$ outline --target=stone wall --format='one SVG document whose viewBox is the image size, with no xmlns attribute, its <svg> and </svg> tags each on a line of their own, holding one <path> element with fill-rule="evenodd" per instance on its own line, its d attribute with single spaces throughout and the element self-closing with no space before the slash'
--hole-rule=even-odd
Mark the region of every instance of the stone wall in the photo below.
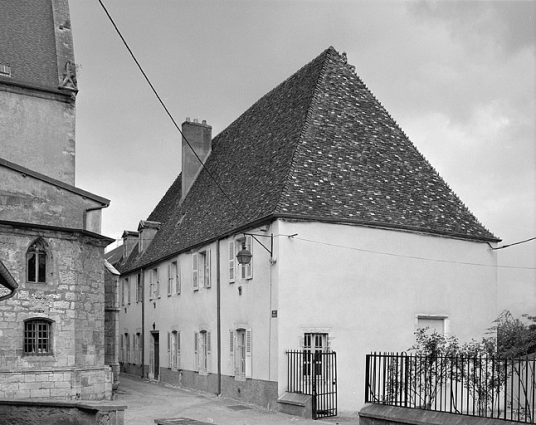
<svg viewBox="0 0 536 425">
<path fill-rule="evenodd" d="M 397 425 L 401 424 L 408 425 L 503 425 L 508 422 L 497 419 L 483 418 L 425 410 L 405 408 L 375 404 L 369 404 L 362 408 L 359 414 L 359 421 L 360 425 Z"/>
<path fill-rule="evenodd" d="M 26 401 L 4 400 L 0 400 L 0 423 L 12 425 L 59 425 L 63 424 L 76 425 L 124 425 L 124 411 L 127 406 L 113 405 L 94 405 L 83 403 L 74 402 L 68 403 L 64 402 L 42 401 Z"/>
<path fill-rule="evenodd" d="M 49 397 L 68 399 L 99 399 L 111 397 L 112 377 L 110 367 L 104 364 L 104 280 L 103 245 L 109 241 L 89 237 L 79 233 L 21 228 L 0 224 L 0 256 L 4 264 L 20 286 L 14 297 L 0 303 L 0 397 L 8 398 Z M 24 336 L 25 322 L 29 319 L 44 319 L 51 322 L 51 352 L 46 354 L 28 354 L 24 352 Z M 47 247 L 47 283 L 29 283 L 26 279 L 26 254 L 28 247 L 38 238 L 42 238 Z"/>
<path fill-rule="evenodd" d="M 33 223 L 51 226 L 81 229 L 86 229 L 85 210 L 101 206 L 101 203 L 87 196 L 82 196 L 85 192 L 74 193 L 75 188 L 65 185 L 61 187 L 47 182 L 11 168 L 0 166 L 0 220 L 12 221 L 26 223 Z M 95 215 L 100 223 L 100 210 L 96 210 Z M 93 226 L 99 230 L 101 225 Z"/>
</svg>

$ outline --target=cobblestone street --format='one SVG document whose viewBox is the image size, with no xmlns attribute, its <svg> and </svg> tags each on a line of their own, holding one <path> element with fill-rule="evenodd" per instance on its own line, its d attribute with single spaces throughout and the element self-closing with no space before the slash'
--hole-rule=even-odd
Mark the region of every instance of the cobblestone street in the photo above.
<svg viewBox="0 0 536 425">
<path fill-rule="evenodd" d="M 118 397 L 113 403 L 129 406 L 125 411 L 125 425 L 149 425 L 155 424 L 155 419 L 168 419 L 167 424 L 192 425 L 202 425 L 206 424 L 223 425 L 302 424 L 317 425 L 329 423 L 358 424 L 357 418 L 333 418 L 315 421 L 269 411 L 257 406 L 241 404 L 234 400 L 228 399 L 205 393 L 201 393 L 142 380 L 131 376 L 121 375 Z"/>
</svg>

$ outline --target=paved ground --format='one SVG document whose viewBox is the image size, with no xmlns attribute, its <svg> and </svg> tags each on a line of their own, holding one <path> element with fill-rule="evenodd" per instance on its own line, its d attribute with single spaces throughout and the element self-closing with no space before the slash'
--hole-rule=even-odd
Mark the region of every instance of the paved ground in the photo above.
<svg viewBox="0 0 536 425">
<path fill-rule="evenodd" d="M 338 417 L 314 421 L 303 419 L 298 417 L 269 411 L 258 406 L 242 404 L 232 399 L 228 399 L 205 393 L 190 391 L 184 389 L 147 381 L 121 374 L 119 391 L 117 398 L 113 403 L 128 406 L 125 412 L 125 425 L 155 425 L 155 419 L 167 418 L 176 420 L 176 425 L 203 425 L 207 424 L 222 425 L 273 425 L 278 424 L 315 425 L 326 424 L 333 425 L 339 423 L 346 425 L 358 425 L 358 418 Z"/>
</svg>

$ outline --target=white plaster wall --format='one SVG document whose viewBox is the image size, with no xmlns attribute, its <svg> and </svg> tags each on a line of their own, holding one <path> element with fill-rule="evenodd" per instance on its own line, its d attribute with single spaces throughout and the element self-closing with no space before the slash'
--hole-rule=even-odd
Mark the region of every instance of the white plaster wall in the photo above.
<svg viewBox="0 0 536 425">
<path fill-rule="evenodd" d="M 279 221 L 279 234 L 298 234 L 295 238 L 278 237 L 276 272 L 279 276 L 279 394 L 286 390 L 285 350 L 299 348 L 299 338 L 307 327 L 329 328 L 333 349 L 338 355 L 338 390 L 339 410 L 358 410 L 364 403 L 364 383 L 365 355 L 373 351 L 404 351 L 414 343 L 415 320 L 416 314 L 440 314 L 449 316 L 451 334 L 463 341 L 481 338 L 497 316 L 497 299 L 496 254 L 485 244 L 405 232 L 329 224 Z"/>
<path fill-rule="evenodd" d="M 198 250 L 211 249 L 211 287 L 194 291 L 192 273 L 192 252 L 184 253 L 156 264 L 145 270 L 145 364 L 149 365 L 149 352 L 152 341 L 150 333 L 153 329 L 160 332 L 160 367 L 168 367 L 167 346 L 167 333 L 175 330 L 181 333 L 181 350 L 180 369 L 194 370 L 194 333 L 204 329 L 210 331 L 212 348 L 208 372 L 216 374 L 218 370 L 217 357 L 217 241 Z M 231 375 L 229 331 L 242 326 L 252 330 L 252 378 L 275 381 L 277 377 L 277 318 L 272 318 L 272 310 L 277 310 L 277 301 L 276 278 L 272 272 L 269 253 L 254 240 L 252 249 L 253 279 L 240 279 L 238 264 L 235 268 L 238 278 L 231 284 L 229 277 L 229 240 L 238 240 L 243 234 L 238 234 L 220 241 L 221 333 L 221 371 L 223 375 Z M 134 335 L 141 326 L 141 302 L 135 303 L 135 275 L 130 275 L 132 288 L 131 305 L 122 306 L 120 314 L 120 333 Z M 167 295 L 167 268 L 170 261 L 179 261 L 181 278 L 181 294 Z M 149 271 L 157 266 L 160 270 L 160 298 L 149 300 Z M 259 229 L 251 229 L 248 233 L 271 235 L 274 229 L 264 227 L 264 232 Z M 258 240 L 270 248 L 270 238 L 258 236 Z"/>
<path fill-rule="evenodd" d="M 271 264 L 269 252 L 262 247 L 260 242 L 270 250 L 270 235 L 277 232 L 277 228 L 272 226 L 248 230 L 247 233 L 264 236 L 257 236 L 258 241 L 252 240 L 252 250 L 253 279 L 241 279 L 238 267 L 237 278 L 234 283 L 230 283 L 229 276 L 229 241 L 238 239 L 243 234 L 238 234 L 221 242 L 221 300 L 222 348 L 222 374 L 229 375 L 231 366 L 229 361 L 230 345 L 229 331 L 243 325 L 252 330 L 252 378 L 270 381 L 277 381 L 277 318 L 272 318 L 272 310 L 277 310 L 277 277 L 274 272 L 276 266 Z M 239 295 L 239 287 L 242 287 L 242 295 Z"/>
</svg>

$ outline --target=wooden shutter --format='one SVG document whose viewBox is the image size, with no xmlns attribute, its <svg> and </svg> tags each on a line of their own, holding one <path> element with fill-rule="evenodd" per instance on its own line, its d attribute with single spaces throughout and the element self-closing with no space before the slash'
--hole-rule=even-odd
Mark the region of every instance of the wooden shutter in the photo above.
<svg viewBox="0 0 536 425">
<path fill-rule="evenodd" d="M 199 337 L 197 332 L 195 332 L 194 335 L 194 369 L 195 371 L 199 371 L 199 349 L 198 351 L 199 343 Z"/>
<path fill-rule="evenodd" d="M 177 363 L 176 365 L 177 369 L 180 369 L 181 359 L 181 347 L 180 332 L 177 332 L 177 342 L 176 346 L 177 352 Z"/>
<path fill-rule="evenodd" d="M 192 269 L 193 289 L 198 291 L 199 287 L 198 276 L 198 253 L 194 253 L 193 255 L 192 253 Z"/>
<path fill-rule="evenodd" d="M 252 265 L 253 261 L 253 257 L 252 257 L 249 264 L 246 265 L 245 270 L 245 278 L 248 279 L 252 279 L 253 275 L 253 269 Z M 252 243 L 252 236 L 246 235 L 246 249 L 250 251 L 253 255 L 252 248 L 253 244 Z"/>
<path fill-rule="evenodd" d="M 177 273 L 177 276 L 174 278 L 176 278 L 175 283 L 177 287 L 177 294 L 180 294 L 181 292 L 181 269 L 179 260 L 177 257 L 177 268 L 175 269 L 175 273 Z"/>
<path fill-rule="evenodd" d="M 246 332 L 246 378 L 251 378 L 252 376 L 252 333 L 251 329 L 247 329 Z"/>
<path fill-rule="evenodd" d="M 233 240 L 229 241 L 229 260 L 228 258 L 229 264 L 229 282 L 235 282 L 235 267 L 236 263 L 235 256 L 235 242 L 236 241 Z"/>
<path fill-rule="evenodd" d="M 154 269 L 156 284 L 155 294 L 155 298 L 159 298 L 160 296 L 160 280 L 159 271 L 157 267 L 156 269 Z"/>
<path fill-rule="evenodd" d="M 211 358 L 211 332 L 207 331 L 206 334 L 206 349 L 207 353 L 206 364 L 206 370 L 204 371 L 208 372 L 210 370 Z"/>
<path fill-rule="evenodd" d="M 167 294 L 169 297 L 172 293 L 172 284 L 173 278 L 172 267 L 172 263 L 168 263 L 168 281 L 167 290 Z"/>
<path fill-rule="evenodd" d="M 167 353 L 168 367 L 170 368 L 172 367 L 171 350 L 171 332 L 167 332 Z"/>
<path fill-rule="evenodd" d="M 235 376 L 235 362 L 234 358 L 235 344 L 234 331 L 230 329 L 229 337 L 230 335 L 229 344 L 229 372 L 230 376 Z"/>
<path fill-rule="evenodd" d="M 211 287 L 211 252 L 208 248 L 206 252 L 205 250 L 205 270 L 204 277 L 205 283 L 204 281 L 204 286 L 208 288 Z"/>
</svg>

